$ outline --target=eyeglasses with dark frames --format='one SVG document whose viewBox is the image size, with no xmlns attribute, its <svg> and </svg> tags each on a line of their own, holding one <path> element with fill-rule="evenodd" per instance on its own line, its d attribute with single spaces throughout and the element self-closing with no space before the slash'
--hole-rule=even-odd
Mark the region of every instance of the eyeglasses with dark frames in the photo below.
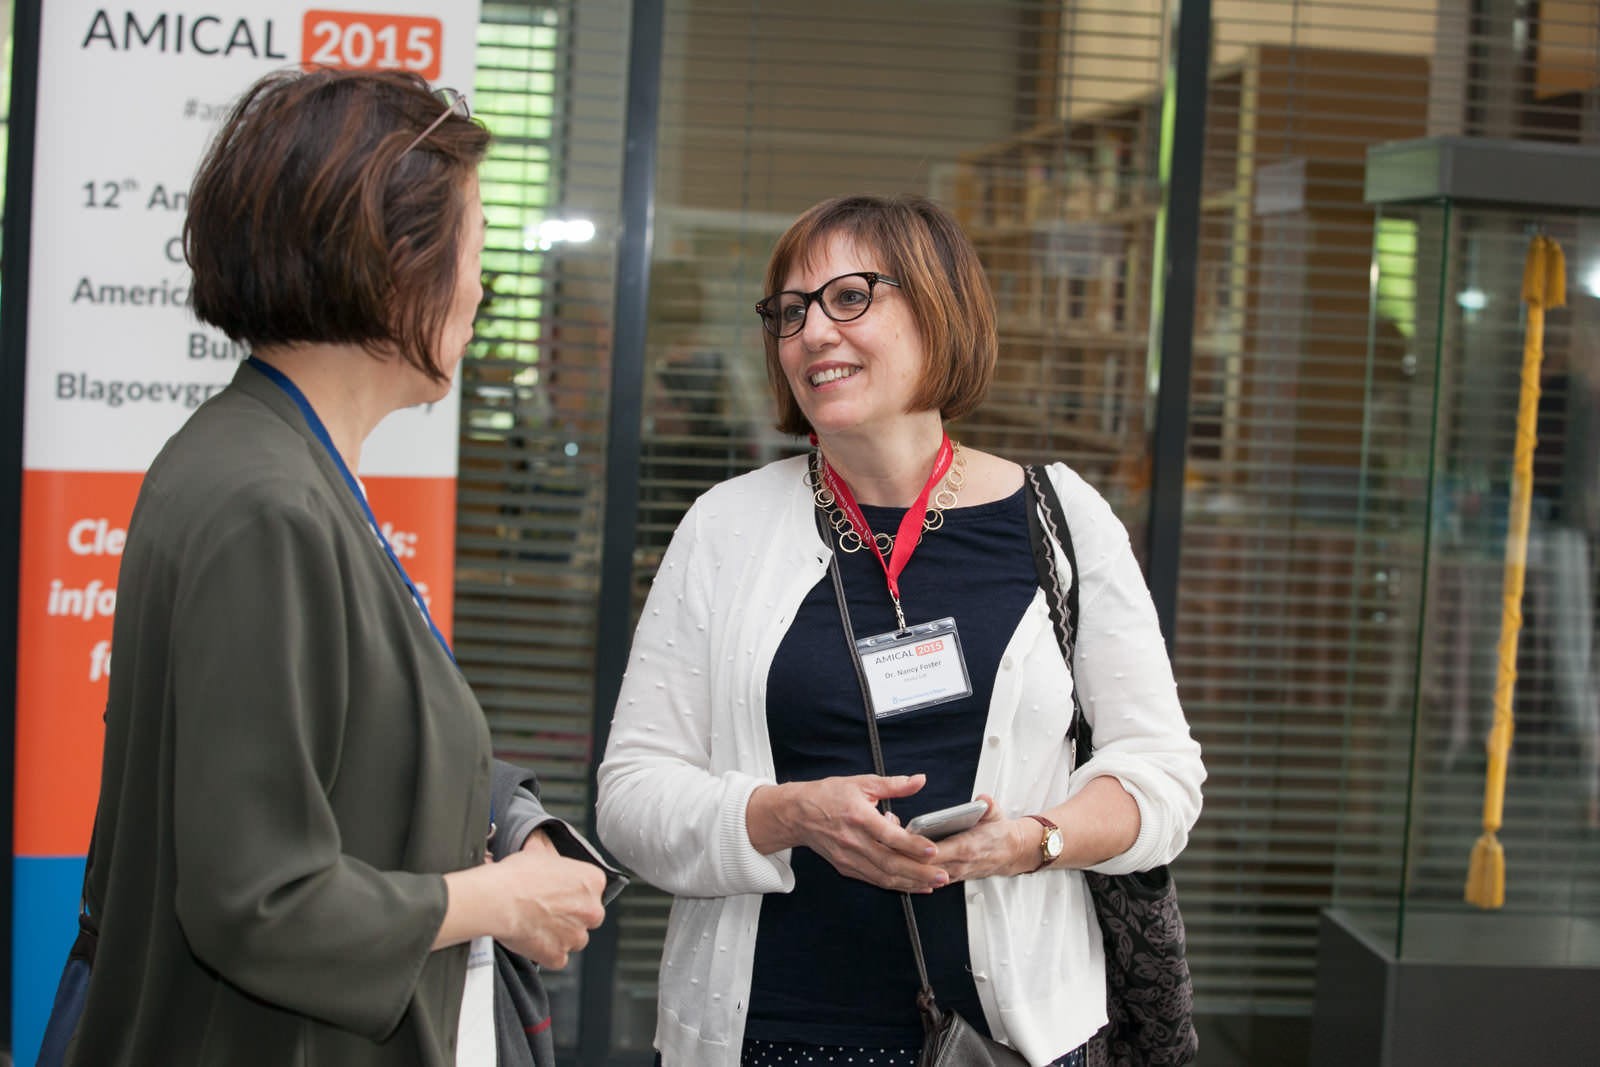
<svg viewBox="0 0 1600 1067">
<path fill-rule="evenodd" d="M 408 144 L 400 156 L 408 154 L 420 144 L 452 115 L 465 119 L 471 119 L 471 111 L 466 96 L 452 88 L 440 88 L 433 93 L 446 105 L 444 111 L 427 127 Z"/>
<path fill-rule="evenodd" d="M 792 337 L 803 329 L 809 307 L 814 303 L 820 306 L 827 317 L 837 323 L 851 322 L 863 316 L 872 304 L 874 288 L 879 282 L 899 288 L 900 282 L 886 275 L 871 270 L 844 274 L 831 279 L 811 292 L 787 290 L 771 294 L 754 306 L 767 332 L 779 339 Z"/>
</svg>

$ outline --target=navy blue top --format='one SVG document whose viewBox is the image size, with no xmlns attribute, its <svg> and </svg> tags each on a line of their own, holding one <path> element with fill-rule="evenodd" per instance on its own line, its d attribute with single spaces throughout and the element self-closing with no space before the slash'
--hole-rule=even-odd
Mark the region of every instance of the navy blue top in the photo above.
<svg viewBox="0 0 1600 1067">
<path fill-rule="evenodd" d="M 763 1040 L 858 1046 L 917 1044 L 922 1032 L 915 1004 L 918 980 L 898 894 L 844 876 L 813 851 L 800 847 L 793 849 L 794 892 L 767 894 L 762 902 L 746 1036 Z M 908 624 L 955 617 L 974 695 L 878 721 L 886 768 L 889 775 L 925 772 L 929 780 L 920 793 L 893 803 L 900 820 L 970 799 L 998 662 L 1037 589 L 1022 488 L 1005 500 L 946 511 L 942 528 L 926 533 L 901 577 L 902 603 Z M 862 695 L 843 635 L 831 578 L 825 575 L 807 595 L 775 656 L 768 680 L 767 715 L 778 782 L 874 773 Z M 942 1006 L 958 1010 L 978 1029 L 987 1030 L 969 967 L 963 887 L 959 883 L 913 899 L 935 992 Z M 870 550 L 836 553 L 857 638 L 894 630 L 896 623 L 883 569 Z M 874 530 L 894 532 L 905 509 L 866 506 L 862 510 Z"/>
</svg>

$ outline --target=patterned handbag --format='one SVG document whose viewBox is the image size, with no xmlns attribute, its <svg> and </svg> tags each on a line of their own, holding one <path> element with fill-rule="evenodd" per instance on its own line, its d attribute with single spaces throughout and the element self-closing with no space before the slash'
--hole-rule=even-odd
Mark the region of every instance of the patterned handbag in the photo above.
<svg viewBox="0 0 1600 1067">
<path fill-rule="evenodd" d="M 1148 871 L 1119 875 L 1084 872 L 1104 939 L 1109 1023 L 1090 1040 L 1086 1054 L 1089 1067 L 1162 1067 L 1192 1063 L 1198 1053 L 1198 1038 L 1193 1026 L 1193 988 L 1186 957 L 1185 930 L 1169 868 L 1164 865 Z M 1078 569 L 1064 509 L 1044 467 L 1029 464 L 1024 471 L 1037 507 L 1027 509 L 1036 565 L 1059 642 L 1069 668 L 1073 665 L 1078 613 Z M 1072 723 L 1068 730 L 1078 767 L 1094 757 L 1092 727 L 1085 717 L 1074 684 Z M 1060 546 L 1071 570 L 1068 588 L 1063 590 L 1051 542 Z"/>
</svg>

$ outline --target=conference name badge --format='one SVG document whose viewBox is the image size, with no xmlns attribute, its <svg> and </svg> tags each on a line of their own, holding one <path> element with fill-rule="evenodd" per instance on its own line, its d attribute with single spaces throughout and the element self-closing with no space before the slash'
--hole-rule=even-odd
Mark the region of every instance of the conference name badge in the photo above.
<svg viewBox="0 0 1600 1067">
<path fill-rule="evenodd" d="M 954 617 L 947 617 L 903 629 L 858 639 L 856 647 L 876 718 L 883 719 L 971 695 L 972 690 Z"/>
</svg>

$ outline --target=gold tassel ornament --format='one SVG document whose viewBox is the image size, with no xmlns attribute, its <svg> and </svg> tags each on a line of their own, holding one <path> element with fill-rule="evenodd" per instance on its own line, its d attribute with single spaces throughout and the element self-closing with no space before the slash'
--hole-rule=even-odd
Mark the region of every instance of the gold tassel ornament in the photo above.
<svg viewBox="0 0 1600 1067">
<path fill-rule="evenodd" d="M 1557 242 L 1541 234 L 1532 238 L 1525 261 L 1522 292 L 1527 311 L 1503 580 L 1502 613 L 1493 719 L 1486 743 L 1488 759 L 1483 809 L 1483 832 L 1472 849 L 1464 896 L 1466 901 L 1486 910 L 1503 907 L 1505 896 L 1505 854 L 1497 834 L 1502 825 L 1507 768 L 1514 729 L 1513 697 L 1528 544 L 1532 479 L 1546 309 L 1565 305 L 1565 255 Z"/>
</svg>

